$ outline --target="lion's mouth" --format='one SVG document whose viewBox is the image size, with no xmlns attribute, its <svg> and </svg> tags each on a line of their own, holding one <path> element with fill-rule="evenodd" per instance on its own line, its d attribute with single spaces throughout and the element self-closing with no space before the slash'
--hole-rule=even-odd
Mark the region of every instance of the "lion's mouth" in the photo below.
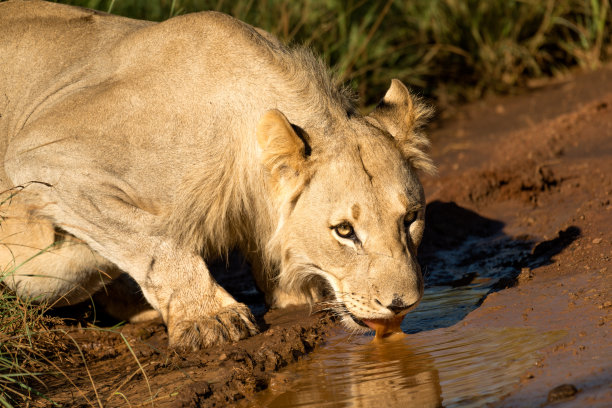
<svg viewBox="0 0 612 408">
<path fill-rule="evenodd" d="M 349 311 L 344 303 L 340 303 L 336 305 L 336 311 L 351 318 L 353 322 L 362 327 L 375 331 L 377 338 L 388 333 L 401 332 L 400 326 L 406 313 L 402 313 L 399 315 L 393 317 L 382 319 L 363 319 L 359 318 Z"/>
<path fill-rule="evenodd" d="M 358 318 L 350 312 L 347 309 L 346 311 L 347 315 L 357 324 L 366 328 L 370 328 L 364 321 Z"/>
<path fill-rule="evenodd" d="M 401 333 L 402 331 L 400 326 L 406 314 L 399 315 L 391 318 L 385 319 L 359 319 L 345 308 L 346 314 L 357 324 L 365 328 L 375 331 L 376 335 L 376 338 L 381 338 L 386 335 L 392 333 Z"/>
<path fill-rule="evenodd" d="M 369 326 L 361 319 L 360 319 L 350 312 L 346 306 L 342 303 L 338 303 L 336 306 L 336 310 L 340 315 L 344 315 L 349 317 L 357 324 L 365 328 L 369 328 Z"/>
</svg>

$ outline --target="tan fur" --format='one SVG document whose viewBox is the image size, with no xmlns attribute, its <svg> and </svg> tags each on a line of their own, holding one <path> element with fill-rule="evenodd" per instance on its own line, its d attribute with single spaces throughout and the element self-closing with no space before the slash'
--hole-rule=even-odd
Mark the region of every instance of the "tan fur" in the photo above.
<svg viewBox="0 0 612 408">
<path fill-rule="evenodd" d="M 428 144 L 420 129 L 429 111 L 396 79 L 378 108 L 365 118 L 357 113 L 349 94 L 337 86 L 322 63 L 304 48 L 286 48 L 271 35 L 220 13 L 208 12 L 179 16 L 158 24 L 127 19 L 73 7 L 42 2 L 0 2 L 0 152 L 4 159 L 0 174 L 0 186 L 9 194 L 16 185 L 25 188 L 1 209 L 5 210 L 3 249 L 0 253 L 6 283 L 22 295 L 53 302 L 81 300 L 124 271 L 138 284 L 146 300 L 164 318 L 172 345 L 198 348 L 246 337 L 258 331 L 247 307 L 237 302 L 212 279 L 205 262 L 236 247 L 250 260 L 256 280 L 271 304 L 278 306 L 330 296 L 330 303 L 350 328 L 358 329 L 360 320 L 390 317 L 414 307 L 422 295 L 422 276 L 415 258 L 424 223 L 424 195 L 415 170 L 432 171 L 433 165 L 423 150 Z M 356 239 L 339 238 L 333 227 L 351 222 Z M 403 219 L 414 212 L 416 220 L 405 227 Z M 67 242 L 55 243 L 60 230 Z"/>
</svg>

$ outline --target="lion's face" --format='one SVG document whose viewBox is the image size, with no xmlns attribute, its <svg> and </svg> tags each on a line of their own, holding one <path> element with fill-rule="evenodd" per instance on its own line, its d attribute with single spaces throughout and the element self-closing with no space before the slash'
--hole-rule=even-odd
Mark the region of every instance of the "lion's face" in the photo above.
<svg viewBox="0 0 612 408">
<path fill-rule="evenodd" d="M 322 283 L 330 289 L 335 310 L 341 314 L 346 325 L 356 330 L 373 320 L 397 319 L 416 305 L 423 295 L 423 280 L 416 256 L 424 228 L 425 200 L 422 187 L 416 175 L 416 169 L 431 171 L 433 166 L 423 150 L 428 141 L 417 130 L 428 111 L 413 100 L 404 85 L 395 80 L 382 102 L 373 113 L 366 117 L 347 118 L 335 128 L 318 135 L 299 134 L 279 111 L 270 111 L 263 118 L 258 129 L 258 140 L 262 150 L 262 159 L 269 171 L 271 184 L 283 203 L 282 217 L 275 239 L 281 258 L 279 285 L 285 290 L 311 291 Z"/>
<path fill-rule="evenodd" d="M 282 273 L 304 277 L 310 275 L 322 277 L 333 290 L 334 298 L 346 309 L 345 324 L 355 328 L 365 320 L 391 318 L 414 307 L 423 295 L 423 279 L 416 258 L 417 248 L 423 235 L 425 202 L 422 187 L 414 171 L 401 154 L 390 137 L 372 126 L 360 126 L 360 136 L 349 145 L 344 144 L 335 155 L 320 157 L 309 183 L 304 187 L 283 227 L 282 248 Z"/>
</svg>

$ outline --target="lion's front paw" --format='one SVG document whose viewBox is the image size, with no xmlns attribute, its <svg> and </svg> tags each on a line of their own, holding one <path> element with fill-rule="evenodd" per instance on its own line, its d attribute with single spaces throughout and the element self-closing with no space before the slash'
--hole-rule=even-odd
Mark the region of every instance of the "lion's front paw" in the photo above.
<svg viewBox="0 0 612 408">
<path fill-rule="evenodd" d="M 174 347 L 196 350 L 231 341 L 237 341 L 258 333 L 259 331 L 255 323 L 255 320 L 248 307 L 243 304 L 238 303 L 221 309 L 216 315 L 210 316 L 204 316 L 194 320 L 184 320 L 180 321 L 168 328 L 170 345 Z"/>
</svg>

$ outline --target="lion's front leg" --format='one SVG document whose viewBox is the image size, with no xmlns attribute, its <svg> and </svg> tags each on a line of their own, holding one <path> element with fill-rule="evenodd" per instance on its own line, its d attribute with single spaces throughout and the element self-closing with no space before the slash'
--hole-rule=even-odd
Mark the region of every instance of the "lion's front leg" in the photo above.
<svg viewBox="0 0 612 408">
<path fill-rule="evenodd" d="M 150 270 L 140 280 L 144 295 L 161 314 L 167 326 L 171 346 L 196 350 L 231 341 L 237 341 L 259 332 L 248 306 L 238 302 L 215 281 L 209 272 L 202 258 L 196 254 L 189 254 L 163 242 L 156 250 L 151 260 Z"/>
<path fill-rule="evenodd" d="M 49 219 L 51 223 L 78 237 L 92 249 L 128 274 L 137 282 L 150 305 L 160 313 L 168 328 L 171 346 L 195 349 L 229 341 L 236 341 L 258 332 L 253 317 L 248 308 L 234 299 L 214 280 L 201 256 L 193 251 L 176 244 L 171 238 L 150 233 L 157 220 L 154 215 L 139 209 L 115 197 L 112 189 L 105 194 L 101 186 L 93 197 L 72 190 L 78 185 L 72 182 L 67 189 L 60 184 L 53 188 L 43 184 L 33 186 L 27 198 L 40 207 L 39 216 Z"/>
</svg>

